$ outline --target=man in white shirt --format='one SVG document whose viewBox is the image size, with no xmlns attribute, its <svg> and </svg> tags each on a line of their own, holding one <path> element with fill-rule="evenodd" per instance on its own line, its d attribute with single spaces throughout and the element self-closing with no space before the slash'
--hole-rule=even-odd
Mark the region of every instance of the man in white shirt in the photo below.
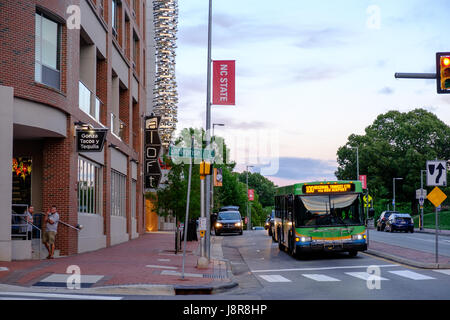
<svg viewBox="0 0 450 320">
<path fill-rule="evenodd" d="M 46 223 L 46 227 L 43 238 L 43 242 L 47 249 L 49 253 L 46 259 L 53 259 L 54 252 L 55 248 L 55 240 L 59 219 L 59 215 L 57 212 L 56 206 L 52 206 L 51 210 L 47 211 L 44 215 L 44 223 Z"/>
</svg>

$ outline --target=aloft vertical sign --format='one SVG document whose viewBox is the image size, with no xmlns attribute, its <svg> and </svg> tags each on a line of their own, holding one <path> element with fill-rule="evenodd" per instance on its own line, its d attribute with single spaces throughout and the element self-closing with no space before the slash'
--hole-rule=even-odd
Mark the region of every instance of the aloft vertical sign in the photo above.
<svg viewBox="0 0 450 320">
<path fill-rule="evenodd" d="M 217 60 L 213 62 L 213 94 L 212 105 L 235 105 L 235 60 Z"/>
</svg>

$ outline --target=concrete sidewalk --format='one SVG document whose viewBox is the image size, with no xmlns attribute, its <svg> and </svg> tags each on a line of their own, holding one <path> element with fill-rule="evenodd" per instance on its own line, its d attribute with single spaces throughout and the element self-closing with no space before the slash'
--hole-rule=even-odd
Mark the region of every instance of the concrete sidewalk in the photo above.
<svg viewBox="0 0 450 320">
<path fill-rule="evenodd" d="M 200 241 L 187 242 L 184 275 L 184 280 L 181 276 L 183 252 L 174 253 L 174 232 L 155 232 L 145 234 L 136 239 L 121 244 L 91 252 L 49 260 L 35 260 L 4 262 L 0 262 L 0 291 L 8 285 L 10 291 L 13 285 L 17 290 L 27 288 L 35 290 L 67 290 L 67 278 L 72 277 L 70 269 L 79 268 L 81 275 L 81 289 L 75 291 L 82 293 L 87 292 L 92 293 L 96 292 L 124 294 L 157 294 L 172 295 L 177 294 L 214 293 L 238 285 L 232 279 L 232 274 L 228 261 L 224 260 L 221 248 L 221 237 L 211 237 L 211 258 L 208 268 L 204 269 L 197 268 Z"/>
<path fill-rule="evenodd" d="M 435 254 L 417 250 L 407 248 L 376 241 L 370 240 L 368 249 L 366 253 L 370 254 L 390 260 L 419 268 L 436 269 L 450 269 L 450 257 L 439 255 L 437 264 L 435 260 Z"/>
</svg>

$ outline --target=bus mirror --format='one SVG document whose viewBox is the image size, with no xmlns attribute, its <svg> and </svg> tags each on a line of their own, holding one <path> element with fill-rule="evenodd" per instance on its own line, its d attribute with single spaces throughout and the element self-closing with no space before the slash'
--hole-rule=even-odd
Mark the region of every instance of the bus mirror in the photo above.
<svg viewBox="0 0 450 320">
<path fill-rule="evenodd" d="M 368 212 L 368 214 L 369 218 L 373 218 L 375 214 L 375 210 L 372 208 L 370 208 Z"/>
</svg>

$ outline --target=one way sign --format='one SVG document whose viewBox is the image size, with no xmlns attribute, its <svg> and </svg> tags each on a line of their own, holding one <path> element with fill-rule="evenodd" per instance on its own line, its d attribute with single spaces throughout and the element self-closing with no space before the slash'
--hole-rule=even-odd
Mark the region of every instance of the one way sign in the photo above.
<svg viewBox="0 0 450 320">
<path fill-rule="evenodd" d="M 434 160 L 436 161 L 427 161 L 426 167 L 427 171 L 427 186 L 446 186 L 447 184 L 447 174 L 446 161 Z"/>
</svg>

